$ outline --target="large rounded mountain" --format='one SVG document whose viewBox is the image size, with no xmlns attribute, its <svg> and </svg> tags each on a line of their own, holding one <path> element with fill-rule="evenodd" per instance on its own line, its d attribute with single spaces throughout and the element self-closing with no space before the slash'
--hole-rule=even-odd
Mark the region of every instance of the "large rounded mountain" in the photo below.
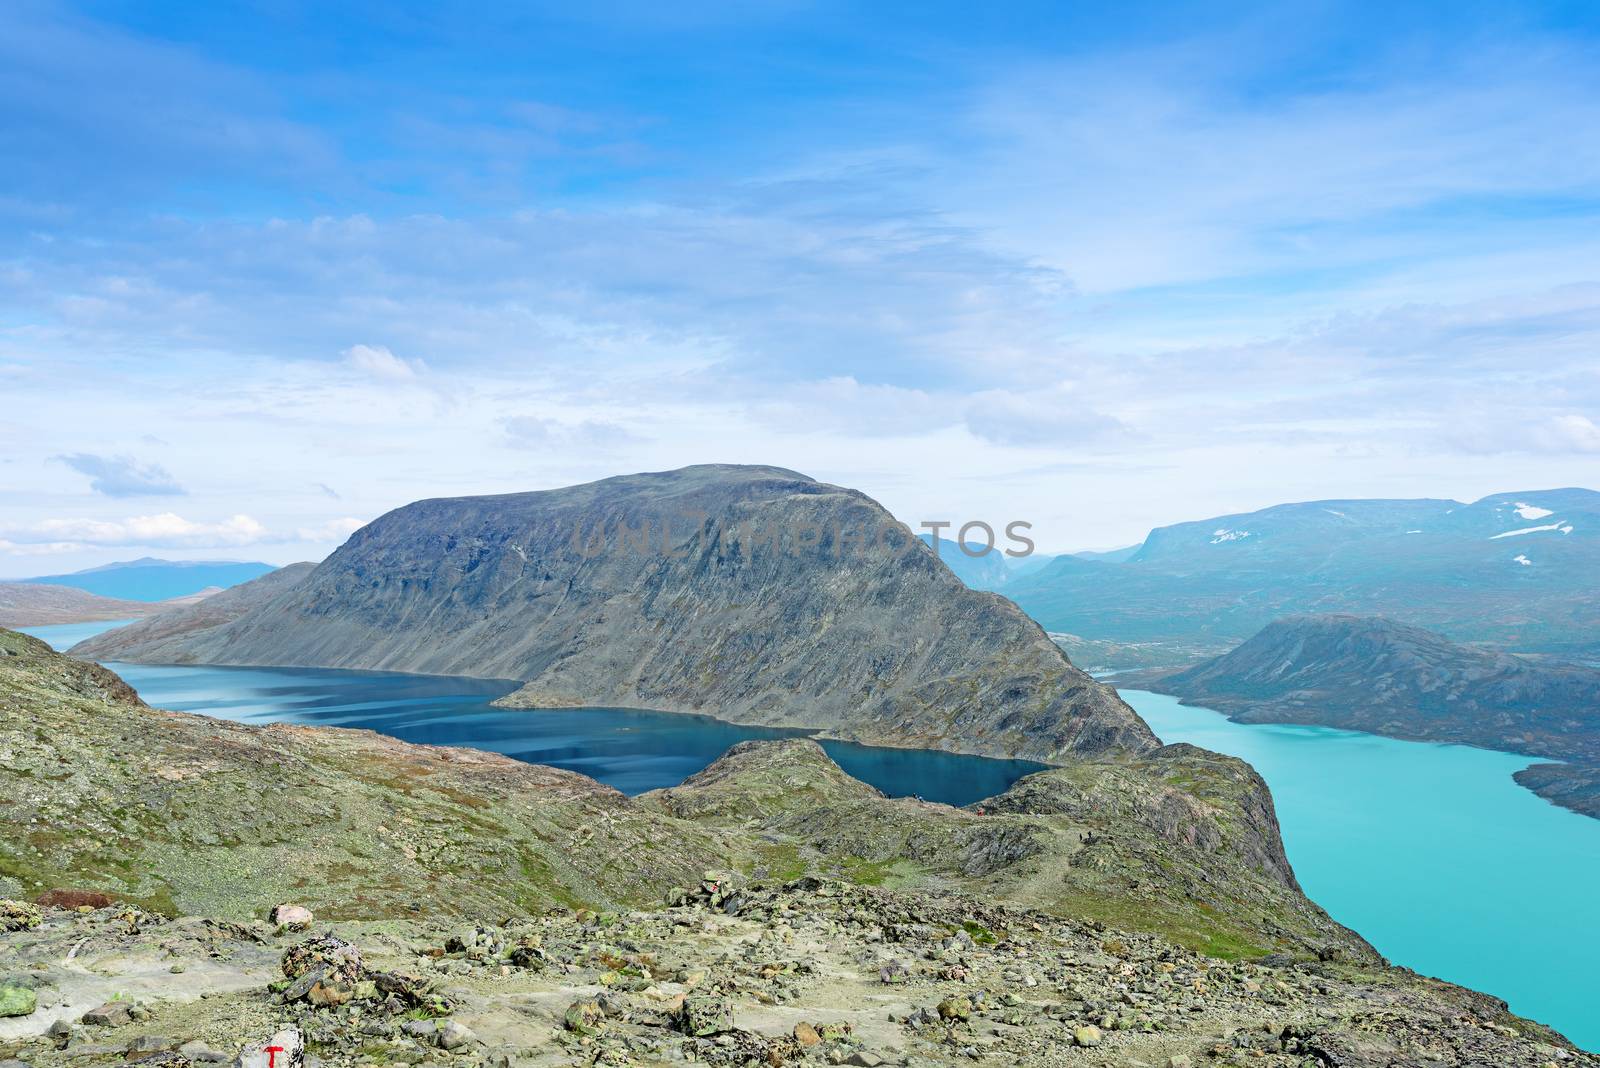
<svg viewBox="0 0 1600 1068">
<path fill-rule="evenodd" d="M 1149 729 L 1115 692 L 1081 672 L 1011 601 L 965 587 L 913 533 L 865 494 L 773 467 L 704 465 L 539 492 L 419 501 L 379 517 L 303 577 L 258 592 L 242 586 L 230 612 L 183 620 L 167 615 L 161 634 L 140 623 L 99 636 L 72 651 L 99 659 L 221 664 L 337 667 L 510 678 L 526 683 L 505 701 L 519 706 L 623 706 L 706 713 L 737 722 L 814 728 L 868 742 L 1051 760 L 1074 754 L 1150 750 L 1157 744 Z"/>
</svg>

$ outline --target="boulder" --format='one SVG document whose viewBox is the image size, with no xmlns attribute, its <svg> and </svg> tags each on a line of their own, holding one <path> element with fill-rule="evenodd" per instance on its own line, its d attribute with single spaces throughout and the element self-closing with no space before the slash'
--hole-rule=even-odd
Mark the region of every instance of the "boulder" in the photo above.
<svg viewBox="0 0 1600 1068">
<path fill-rule="evenodd" d="M 702 1037 L 730 1031 L 735 1029 L 731 1007 L 725 999 L 708 994 L 698 994 L 686 996 L 679 1012 L 677 1022 L 681 1031 L 692 1037 Z"/>
<path fill-rule="evenodd" d="M 564 1025 L 566 1029 L 580 1035 L 595 1035 L 603 1024 L 605 1014 L 598 1002 L 592 999 L 581 999 L 569 1005 L 564 1015 Z"/>
<path fill-rule="evenodd" d="M 233 1068 L 305 1068 L 304 1036 L 298 1027 L 290 1026 L 278 1031 L 265 1040 L 245 1047 L 233 1061 Z"/>
<path fill-rule="evenodd" d="M 42 912 L 38 907 L 24 902 L 0 898 L 0 931 L 13 932 L 36 928 L 42 921 Z"/>
<path fill-rule="evenodd" d="M 85 1013 L 81 1019 L 82 1024 L 109 1027 L 121 1027 L 132 1021 L 132 1007 L 130 1003 L 123 1001 L 106 1002 L 100 1006 Z"/>
<path fill-rule="evenodd" d="M 35 990 L 20 985 L 7 983 L 0 985 L 0 1018 L 25 1016 L 33 1014 L 37 1007 L 37 996 Z"/>
<path fill-rule="evenodd" d="M 361 977 L 362 963 L 360 952 L 357 947 L 329 933 L 299 943 L 286 950 L 281 961 L 282 972 L 289 979 L 299 979 L 319 968 L 324 969 L 324 977 L 341 980 L 352 985 Z"/>
</svg>

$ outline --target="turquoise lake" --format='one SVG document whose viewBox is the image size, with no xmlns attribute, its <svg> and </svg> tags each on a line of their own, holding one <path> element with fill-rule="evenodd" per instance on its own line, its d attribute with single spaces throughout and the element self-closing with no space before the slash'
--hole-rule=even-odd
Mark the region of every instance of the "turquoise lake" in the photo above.
<svg viewBox="0 0 1600 1068">
<path fill-rule="evenodd" d="M 1165 695 L 1122 691 L 1165 742 L 1187 742 L 1247 759 L 1272 787 L 1289 857 L 1308 895 L 1397 963 L 1504 997 L 1516 1011 L 1554 1026 L 1588 1049 L 1600 1049 L 1600 1001 L 1593 978 L 1600 946 L 1600 822 L 1550 805 L 1510 779 L 1530 758 L 1464 747 L 1407 742 L 1327 728 L 1236 724 L 1208 709 L 1184 707 Z M 488 703 L 512 687 L 506 682 L 346 671 L 113 665 L 151 705 L 250 722 L 290 722 L 373 729 L 413 742 L 470 746 L 582 772 L 629 793 L 676 784 L 741 740 L 801 733 L 735 726 L 704 717 L 630 710 L 578 709 L 533 712 L 495 709 Z M 912 750 L 896 750 L 823 742 L 831 756 L 852 774 L 895 796 L 915 795 L 962 804 L 993 795 L 1038 765 Z M 29 629 L 60 649 L 117 624 L 99 623 Z"/>
<path fill-rule="evenodd" d="M 1307 895 L 1397 963 L 1505 998 L 1514 1011 L 1553 1026 L 1587 1049 L 1600 1049 L 1600 998 L 1593 975 L 1600 958 L 1600 821 L 1556 807 L 1516 784 L 1510 775 L 1534 761 L 1527 757 L 1466 747 L 1401 741 L 1331 728 L 1235 724 L 1213 710 L 1181 706 L 1174 697 L 1138 691 L 1121 692 L 1165 742 L 1187 742 L 1248 760 L 1271 785 L 1289 857 Z"/>
</svg>

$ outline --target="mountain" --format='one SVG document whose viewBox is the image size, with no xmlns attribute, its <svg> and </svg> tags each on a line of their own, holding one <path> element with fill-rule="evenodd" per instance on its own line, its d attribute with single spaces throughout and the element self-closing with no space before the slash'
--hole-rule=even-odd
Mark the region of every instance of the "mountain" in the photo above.
<svg viewBox="0 0 1600 1068">
<path fill-rule="evenodd" d="M 1575 783 L 1593 776 L 1587 767 L 1600 764 L 1600 670 L 1463 646 L 1430 631 L 1384 619 L 1347 616 L 1301 616 L 1276 621 L 1229 653 L 1181 671 L 1129 675 L 1126 683 L 1173 694 L 1187 703 L 1218 709 L 1239 722 L 1320 724 L 1401 738 L 1471 745 L 1572 761 L 1567 774 L 1546 770 L 1523 782 L 1556 802 L 1583 809 L 1572 801 L 1586 795 Z"/>
<path fill-rule="evenodd" d="M 1084 675 L 1011 601 L 965 587 L 923 542 L 866 495 L 778 468 L 706 465 L 540 492 L 421 501 L 390 512 L 360 530 L 304 578 L 273 591 L 254 583 L 232 592 L 255 600 L 240 614 L 175 633 L 168 624 L 137 624 L 105 634 L 73 650 L 80 655 L 116 660 L 359 668 L 509 678 L 525 684 L 502 702 L 518 707 L 621 706 L 706 713 L 737 722 L 814 728 L 866 742 L 1052 760 L 1075 754 L 1150 750 L 1158 744 L 1146 725 L 1107 687 Z"/>
<path fill-rule="evenodd" d="M 126 601 L 103 597 L 70 587 L 17 582 L 0 582 L 0 626 L 38 626 L 82 622 L 139 618 L 160 610 L 160 606 L 138 601 Z"/>
<path fill-rule="evenodd" d="M 189 646 L 199 635 L 233 621 L 266 604 L 279 594 L 305 580 L 317 566 L 309 562 L 300 562 L 276 569 L 254 580 L 216 593 L 193 603 L 178 605 L 134 624 L 99 634 L 74 647 L 74 655 L 100 660 L 138 660 L 149 663 L 176 663 L 193 662 Z M 137 647 L 137 658 L 128 652 Z"/>
<path fill-rule="evenodd" d="M 69 574 L 37 577 L 25 581 L 31 583 L 71 587 L 106 597 L 146 602 L 163 601 L 195 594 L 209 587 L 227 588 L 259 577 L 273 570 L 273 565 L 255 562 L 209 561 L 172 561 L 146 557 L 131 561 L 114 563 Z"/>
<path fill-rule="evenodd" d="M 581 776 L 477 751 L 411 745 L 359 730 L 245 724 L 149 709 L 113 673 L 6 630 L 0 637 L 0 995 L 0 1055 L 17 1064 L 223 1062 L 277 1034 L 291 1066 L 308 1040 L 325 1064 L 477 1062 L 972 1064 L 971 1051 L 1013 1064 L 1198 1062 L 1219 1049 L 1259 1063 L 1412 1064 L 1420 1047 L 1441 1063 L 1600 1065 L 1552 1030 L 1514 1015 L 1498 999 L 1390 967 L 1301 894 L 1282 854 L 1269 794 L 1243 762 L 1177 745 L 1125 760 L 1089 761 L 1027 777 L 999 798 L 965 809 L 885 797 L 841 772 L 813 742 L 793 739 L 742 745 L 678 788 L 631 799 Z M 282 902 L 295 902 L 288 924 L 264 919 Z"/>
<path fill-rule="evenodd" d="M 1445 500 L 1335 500 L 1286 505 L 1159 528 L 1126 560 L 1062 556 L 1040 571 L 1007 584 L 1006 593 L 1047 629 L 1091 640 L 1168 645 L 1173 663 L 1194 659 L 1194 647 L 1241 641 L 1286 615 L 1339 613 L 1382 616 L 1438 631 L 1457 641 L 1490 643 L 1502 649 L 1600 659 L 1600 558 L 1600 494 L 1583 488 L 1497 494 L 1469 505 Z"/>
<path fill-rule="evenodd" d="M 966 552 L 957 542 L 923 533 L 919 538 L 936 552 L 941 562 L 970 588 L 981 590 L 995 590 L 1005 585 L 1012 573 L 1011 562 L 998 547 L 985 553 L 983 543 L 968 543 Z"/>
</svg>

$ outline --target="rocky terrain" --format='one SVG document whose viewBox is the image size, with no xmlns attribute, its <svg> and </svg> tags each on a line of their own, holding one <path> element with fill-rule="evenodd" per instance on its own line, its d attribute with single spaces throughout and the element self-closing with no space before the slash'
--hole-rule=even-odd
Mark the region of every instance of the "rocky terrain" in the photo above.
<svg viewBox="0 0 1600 1068">
<path fill-rule="evenodd" d="M 1384 619 L 1346 616 L 1306 616 L 1278 620 L 1229 653 L 1184 670 L 1129 673 L 1118 681 L 1180 697 L 1184 702 L 1216 709 L 1241 722 L 1327 725 L 1406 739 L 1466 744 L 1570 761 L 1520 773 L 1517 780 L 1557 803 L 1593 814 L 1597 803 L 1595 766 L 1600 764 L 1600 670 L 1547 660 L 1537 660 L 1460 645 L 1429 631 Z"/>
<path fill-rule="evenodd" d="M 744 744 L 680 787 L 631 800 L 581 777 L 486 754 L 406 745 L 362 732 L 239 725 L 148 709 L 108 670 L 58 655 L 23 635 L 0 633 L 0 1065 L 39 1068 L 137 1063 L 296 1068 L 395 1064 L 503 1068 L 522 1064 L 927 1065 L 1594 1065 L 1600 1062 L 1491 998 L 1389 967 L 1300 895 L 1279 844 L 1269 798 L 1245 764 L 1183 746 L 1040 773 L 968 810 L 888 798 L 845 775 L 807 740 Z"/>
<path fill-rule="evenodd" d="M 1012 602 L 964 586 L 921 541 L 866 495 L 777 468 L 708 465 L 533 493 L 416 502 L 377 519 L 304 577 L 277 573 L 231 592 L 243 600 L 207 602 L 210 611 L 107 633 L 73 651 L 102 660 L 363 668 L 515 679 L 526 684 L 505 703 L 528 707 L 602 705 L 707 713 L 734 722 L 815 728 L 860 741 L 1051 761 L 1075 754 L 1149 750 L 1159 743 L 1114 692 L 1082 673 Z"/>
<path fill-rule="evenodd" d="M 1336 962 L 1230 962 L 1197 955 L 1154 938 L 960 897 L 900 893 L 807 877 L 779 885 L 753 885 L 711 870 L 649 909 L 599 913 L 562 907 L 487 923 L 450 925 L 429 919 L 328 924 L 295 906 L 275 910 L 282 923 L 171 919 L 124 906 L 35 909 L 0 938 L 0 964 L 9 975 L 0 997 L 35 1006 L 27 1015 L 0 1020 L 0 1058 L 40 1068 L 137 1062 L 164 1065 L 450 1065 L 454 1066 L 696 1064 L 739 1066 L 1009 1064 L 1195 1068 L 1199 1066 L 1592 1066 L 1600 1062 L 1489 998 L 1398 971 L 1374 971 Z"/>
<path fill-rule="evenodd" d="M 1004 592 L 1049 630 L 1125 646 L 1136 652 L 1160 642 L 1175 654 L 1168 664 L 1194 663 L 1218 645 L 1237 644 L 1278 618 L 1302 614 L 1348 614 L 1384 617 L 1434 630 L 1458 642 L 1484 643 L 1506 651 L 1540 653 L 1600 664 L 1600 600 L 1592 596 L 1600 581 L 1600 493 L 1583 488 L 1502 493 L 1468 504 L 1445 500 L 1332 500 L 1291 504 L 1158 528 L 1128 557 L 1060 556 L 1043 569 L 1008 582 Z M 1104 662 L 1110 668 L 1144 667 L 1150 663 L 1138 657 Z"/>
<path fill-rule="evenodd" d="M 69 587 L 18 582 L 0 582 L 0 626 L 18 627 L 139 618 L 161 610 L 164 606 L 150 603 L 107 598 Z"/>
<path fill-rule="evenodd" d="M 154 663 L 178 663 L 190 661 L 189 642 L 197 635 L 238 619 L 304 580 L 317 565 L 307 561 L 282 567 L 254 580 L 229 588 L 190 604 L 175 607 L 156 618 L 146 619 L 135 625 L 102 633 L 79 644 L 74 650 L 75 655 L 98 660 L 131 659 Z M 138 656 L 129 655 L 136 648 Z"/>
<path fill-rule="evenodd" d="M 813 741 L 793 739 L 740 746 L 680 788 L 632 799 L 587 778 L 478 751 L 409 745 L 368 732 L 242 724 L 148 709 L 108 670 L 57 654 L 26 636 L 0 632 L 0 895 L 31 896 L 62 885 L 104 891 L 148 908 L 242 919 L 291 896 L 326 915 L 408 915 L 411 906 L 437 894 L 433 910 L 480 918 L 557 903 L 614 909 L 653 900 L 659 888 L 714 864 L 793 877 L 813 873 L 911 887 L 1004 893 L 1013 900 L 1149 930 L 1175 941 L 1229 955 L 1341 953 L 1370 956 L 1368 947 L 1303 897 L 1287 868 L 1268 792 L 1244 762 L 1179 745 L 1130 760 L 1088 761 L 1026 777 L 1000 798 L 966 809 L 883 795 L 844 774 Z"/>
</svg>

